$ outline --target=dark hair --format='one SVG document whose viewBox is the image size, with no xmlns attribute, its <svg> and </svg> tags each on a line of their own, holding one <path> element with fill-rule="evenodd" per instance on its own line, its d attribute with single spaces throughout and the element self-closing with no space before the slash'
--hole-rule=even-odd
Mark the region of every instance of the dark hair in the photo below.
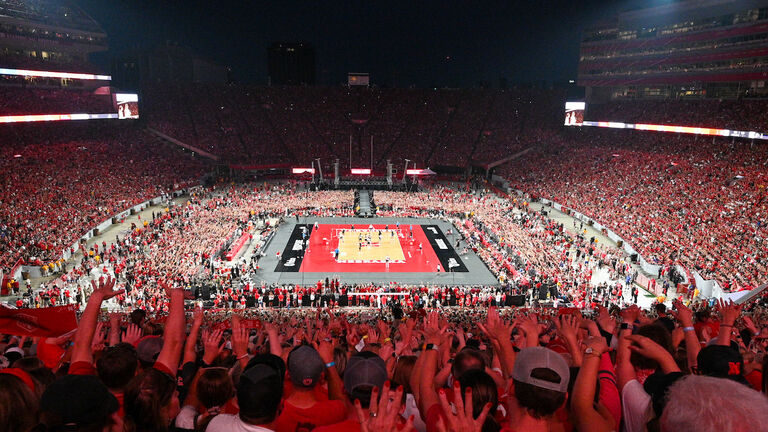
<svg viewBox="0 0 768 432">
<path fill-rule="evenodd" d="M 271 376 L 260 379 L 257 384 L 250 383 L 246 378 L 241 377 L 240 383 L 237 390 L 238 403 L 240 410 L 239 415 L 242 421 L 254 425 L 271 423 L 277 416 L 282 399 L 283 393 L 283 379 L 276 374 Z"/>
<path fill-rule="evenodd" d="M 514 395 L 519 405 L 527 411 L 529 415 L 534 418 L 539 419 L 553 415 L 565 403 L 566 393 L 542 388 L 513 379 L 514 389 Z M 531 373 L 531 377 L 541 380 L 553 382 L 558 382 L 561 378 L 557 373 L 550 369 L 546 368 L 534 368 Z"/>
<path fill-rule="evenodd" d="M 33 380 L 35 384 L 35 394 L 38 399 L 40 398 L 47 387 L 49 385 L 56 380 L 56 375 L 51 370 L 47 368 L 39 358 L 35 357 L 25 357 L 14 362 L 14 368 L 18 368 L 27 372 Z"/>
<path fill-rule="evenodd" d="M 111 347 L 107 348 L 96 363 L 97 372 L 99 377 L 102 381 L 109 389 L 120 390 L 125 388 L 136 374 L 138 366 L 138 358 L 136 350 L 132 345 L 126 343 L 122 343 Z"/>
<path fill-rule="evenodd" d="M 231 378 L 227 370 L 222 368 L 211 368 L 203 370 L 198 379 L 196 385 L 197 396 L 202 405 L 208 408 L 223 405 L 235 396 L 235 389 Z"/>
<path fill-rule="evenodd" d="M 140 327 L 141 327 L 144 320 L 146 316 L 146 311 L 142 309 L 136 309 L 131 312 L 130 317 L 130 321 L 134 324 Z"/>
<path fill-rule="evenodd" d="M 456 355 L 452 367 L 452 372 L 454 379 L 458 379 L 470 369 L 476 369 L 485 370 L 486 364 L 486 358 L 478 351 L 474 349 L 465 348 Z M 480 367 L 475 367 L 472 363 L 480 362 Z"/>
<path fill-rule="evenodd" d="M 221 407 L 234 397 L 235 393 L 235 388 L 228 370 L 223 368 L 211 368 L 207 369 L 203 369 L 195 382 L 195 386 L 198 400 L 206 409 L 210 409 L 214 407 Z M 210 415 L 205 417 L 199 423 L 195 421 L 195 429 L 199 431 L 205 431 L 209 423 L 219 412 L 215 412 Z"/>
<path fill-rule="evenodd" d="M 397 360 L 393 373 L 392 382 L 392 389 L 402 385 L 404 390 L 404 395 L 412 392 L 410 385 L 410 380 L 417 357 L 415 356 L 400 356 Z"/>
<path fill-rule="evenodd" d="M 501 429 L 494 417 L 498 404 L 498 390 L 495 382 L 492 377 L 483 370 L 471 369 L 461 375 L 459 381 L 461 389 L 461 395 L 463 399 L 467 387 L 472 389 L 472 414 L 475 419 L 479 416 L 487 403 L 491 403 L 491 408 L 482 428 L 482 432 L 495 432 Z"/>
<path fill-rule="evenodd" d="M 665 304 L 661 303 L 658 303 L 654 305 L 654 308 L 657 314 L 666 313 L 667 308 Z"/>
<path fill-rule="evenodd" d="M 0 374 L 0 430 L 7 432 L 25 432 L 31 429 L 37 422 L 36 416 L 38 412 L 38 399 L 33 392 L 22 380 L 15 376 L 8 374 Z"/>
<path fill-rule="evenodd" d="M 170 420 L 165 417 L 163 409 L 171 403 L 176 387 L 176 380 L 171 376 L 154 368 L 149 368 L 133 378 L 129 383 L 125 391 L 124 400 L 124 407 L 129 426 L 136 432 L 147 431 L 154 431 L 163 432 L 169 430 Z"/>
<path fill-rule="evenodd" d="M 652 324 L 644 325 L 638 328 L 637 334 L 643 336 L 647 337 L 664 348 L 668 352 L 672 353 L 672 342 L 670 332 L 661 324 L 654 323 Z M 633 366 L 640 369 L 658 369 L 659 365 L 655 360 L 649 359 L 633 351 L 630 355 L 630 361 Z"/>
</svg>

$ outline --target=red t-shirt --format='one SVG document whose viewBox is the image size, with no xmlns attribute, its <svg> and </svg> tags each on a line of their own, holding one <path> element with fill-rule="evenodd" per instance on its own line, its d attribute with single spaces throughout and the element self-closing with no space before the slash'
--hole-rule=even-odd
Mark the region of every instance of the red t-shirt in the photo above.
<svg viewBox="0 0 768 432">
<path fill-rule="evenodd" d="M 317 428 L 312 431 L 314 432 L 359 432 L 361 429 L 360 423 L 355 420 L 347 420 L 342 422 L 326 426 L 322 426 Z"/>
<path fill-rule="evenodd" d="M 283 409 L 275 423 L 275 430 L 278 432 L 298 432 L 311 431 L 318 426 L 331 425 L 343 421 L 347 415 L 345 404 L 341 401 L 328 400 L 330 401 L 318 402 L 309 408 L 298 408 L 288 402 L 284 403 Z"/>
</svg>

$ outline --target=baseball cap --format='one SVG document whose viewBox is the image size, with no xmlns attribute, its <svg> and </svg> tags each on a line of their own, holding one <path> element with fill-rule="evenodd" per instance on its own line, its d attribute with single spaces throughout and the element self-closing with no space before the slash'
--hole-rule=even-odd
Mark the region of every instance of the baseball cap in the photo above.
<svg viewBox="0 0 768 432">
<path fill-rule="evenodd" d="M 136 348 L 138 359 L 143 363 L 153 364 L 156 361 L 157 357 L 162 349 L 164 341 L 162 337 L 158 336 L 146 336 L 138 341 Z"/>
<path fill-rule="evenodd" d="M 713 377 L 726 378 L 734 380 L 743 383 L 748 383 L 743 375 L 743 358 L 741 354 L 729 346 L 717 345 L 711 345 L 701 349 L 697 357 L 697 367 L 700 374 Z"/>
<path fill-rule="evenodd" d="M 322 375 L 325 365 L 318 353 L 314 348 L 306 345 L 301 345 L 289 353 L 288 362 L 288 369 L 291 381 L 295 386 L 307 388 L 315 386 Z"/>
<path fill-rule="evenodd" d="M 41 397 L 40 406 L 41 411 L 52 413 L 61 419 L 61 423 L 66 426 L 73 426 L 77 427 L 97 424 L 104 421 L 110 415 L 119 409 L 119 404 L 116 398 L 109 392 L 107 388 L 95 375 L 67 375 L 58 379 L 49 385 Z"/>
<path fill-rule="evenodd" d="M 354 398 L 357 398 L 356 390 L 361 387 L 367 386 L 374 387 L 382 387 L 387 379 L 387 373 L 386 366 L 383 360 L 376 354 L 364 351 L 351 357 L 348 361 L 343 378 L 345 390 Z M 367 354 L 373 354 L 372 356 Z"/>
<path fill-rule="evenodd" d="M 570 371 L 567 363 L 561 355 L 549 349 L 542 347 L 532 347 L 523 349 L 517 354 L 512 374 L 512 378 L 517 381 L 541 388 L 563 393 L 567 392 L 570 376 Z M 559 378 L 559 382 L 554 382 L 537 378 L 532 375 L 536 369 L 548 369 L 554 372 Z"/>
<path fill-rule="evenodd" d="M 238 403 L 240 410 L 240 415 L 250 418 L 266 418 L 273 419 L 277 412 L 283 396 L 283 381 L 277 370 L 267 364 L 261 363 L 253 366 L 247 369 L 243 372 L 237 385 L 237 393 Z"/>
</svg>

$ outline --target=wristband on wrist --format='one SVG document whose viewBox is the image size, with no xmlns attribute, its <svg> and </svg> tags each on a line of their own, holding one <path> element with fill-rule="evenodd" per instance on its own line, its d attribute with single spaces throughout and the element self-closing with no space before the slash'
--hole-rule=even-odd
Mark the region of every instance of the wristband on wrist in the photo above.
<svg viewBox="0 0 768 432">
<path fill-rule="evenodd" d="M 384 341 L 384 343 L 387 343 L 391 341 L 391 338 L 385 338 Z"/>
<path fill-rule="evenodd" d="M 686 327 L 683 327 L 683 331 L 686 332 L 694 331 L 695 330 L 694 327 L 690 326 Z"/>
<path fill-rule="evenodd" d="M 633 325 L 631 323 L 627 323 L 625 322 L 620 324 L 620 328 L 621 330 L 625 330 L 632 329 L 633 327 Z"/>
<path fill-rule="evenodd" d="M 240 360 L 244 358 L 248 357 L 248 354 L 246 353 L 242 355 L 238 357 L 237 356 L 237 360 Z"/>
<path fill-rule="evenodd" d="M 335 362 L 331 361 L 333 362 L 326 363 L 325 366 L 326 368 L 330 368 L 335 366 Z"/>
</svg>

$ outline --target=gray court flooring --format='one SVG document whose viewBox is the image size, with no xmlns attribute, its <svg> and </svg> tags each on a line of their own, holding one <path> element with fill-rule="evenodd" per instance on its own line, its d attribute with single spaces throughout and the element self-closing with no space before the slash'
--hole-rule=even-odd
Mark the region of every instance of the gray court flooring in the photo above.
<svg viewBox="0 0 768 432">
<path fill-rule="evenodd" d="M 270 284 L 313 284 L 326 278 L 337 278 L 343 283 L 357 284 L 394 282 L 413 285 L 499 285 L 498 281 L 478 256 L 472 252 L 460 256 L 469 272 L 431 272 L 427 273 L 413 272 L 360 273 L 354 272 L 333 273 L 295 272 L 277 272 L 273 271 L 277 265 L 276 251 L 282 252 L 296 224 L 296 219 L 290 218 L 278 226 L 275 236 L 271 241 L 259 263 L 260 270 L 251 276 L 254 281 Z M 456 229 L 452 224 L 439 219 L 421 218 L 383 218 L 301 217 L 299 223 L 305 224 L 354 224 L 365 225 L 373 223 L 394 225 L 399 221 L 401 225 L 414 224 L 437 224 L 454 247 L 457 239 Z M 466 244 L 462 241 L 456 253 L 460 253 Z M 449 228 L 454 234 L 448 235 Z"/>
</svg>

